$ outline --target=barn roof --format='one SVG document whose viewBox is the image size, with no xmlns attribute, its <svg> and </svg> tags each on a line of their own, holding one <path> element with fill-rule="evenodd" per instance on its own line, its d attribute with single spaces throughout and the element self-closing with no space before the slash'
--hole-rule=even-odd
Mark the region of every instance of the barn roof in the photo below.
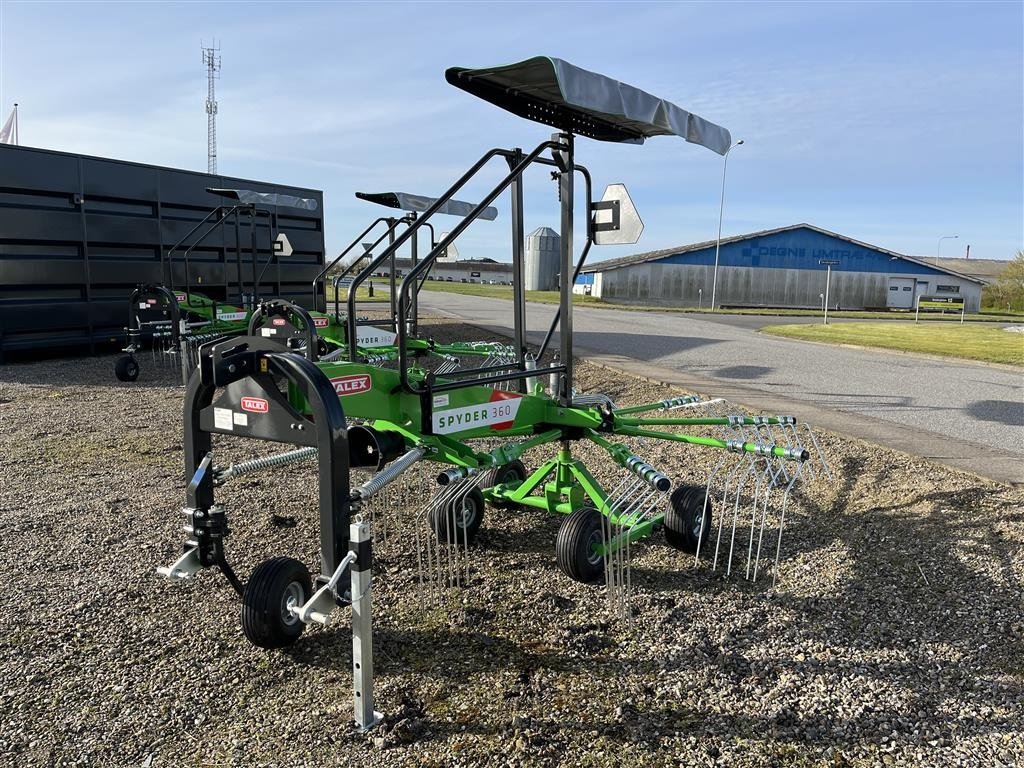
<svg viewBox="0 0 1024 768">
<path fill-rule="evenodd" d="M 763 230 L 747 234 L 725 237 L 720 240 L 721 245 L 729 244 L 790 231 L 805 229 L 836 238 L 860 247 L 874 250 L 884 254 L 955 276 L 962 279 L 981 284 L 983 281 L 969 275 L 941 266 L 936 266 L 932 261 L 902 254 L 805 223 Z M 584 268 L 584 273 L 602 272 L 638 264 L 656 261 L 667 257 L 682 255 L 714 247 L 717 241 L 713 239 L 692 244 L 663 249 L 592 263 Z"/>
</svg>

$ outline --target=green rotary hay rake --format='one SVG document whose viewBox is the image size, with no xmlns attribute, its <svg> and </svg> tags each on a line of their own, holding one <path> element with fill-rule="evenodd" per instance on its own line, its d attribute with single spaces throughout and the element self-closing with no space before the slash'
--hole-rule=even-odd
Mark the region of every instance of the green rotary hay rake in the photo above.
<svg viewBox="0 0 1024 768">
<path fill-rule="evenodd" d="M 265 336 L 254 334 L 203 345 L 185 396 L 186 540 L 181 556 L 161 573 L 186 580 L 204 567 L 219 566 L 241 595 L 244 634 L 257 646 L 282 647 L 295 643 L 307 623 L 326 623 L 335 607 L 352 605 L 356 724 L 367 728 L 374 723 L 369 615 L 371 544 L 375 499 L 415 464 L 434 462 L 436 486 L 426 502 L 404 508 L 398 522 L 413 531 L 422 584 L 442 590 L 465 583 L 475 540 L 489 505 L 505 516 L 530 507 L 562 517 L 554 548 L 555 561 L 567 576 L 582 583 L 604 579 L 613 612 L 628 617 L 631 551 L 638 542 L 662 531 L 668 544 L 727 573 L 758 579 L 770 558 L 776 572 L 789 497 L 801 479 L 829 473 L 811 429 L 791 416 L 754 416 L 733 412 L 721 398 L 678 397 L 622 408 L 606 395 L 573 390 L 572 279 L 560 280 L 560 309 L 541 346 L 527 344 L 523 279 L 523 175 L 538 165 L 557 182 L 561 224 L 561 276 L 578 275 L 592 244 L 635 242 L 641 225 L 623 186 L 611 184 L 600 201 L 592 198 L 589 172 L 575 161 L 576 137 L 637 144 L 654 135 L 674 135 L 722 154 L 731 145 L 728 131 L 638 89 L 558 60 L 538 57 L 503 68 L 447 70 L 448 82 L 514 113 L 558 130 L 532 150 L 493 148 L 391 240 L 374 264 L 390 258 L 490 162 L 503 163 L 508 171 L 439 243 L 396 286 L 394 367 L 381 367 L 363 359 L 354 324 L 348 324 L 345 352 L 333 359 L 289 352 Z M 472 368 L 439 372 L 415 347 L 414 310 L 417 287 L 440 254 L 506 190 L 511 196 L 514 284 L 511 359 Z M 313 459 L 318 463 L 321 562 L 317 578 L 297 559 L 276 557 L 259 565 L 244 585 L 226 561 L 227 512 L 215 499 L 217 488 L 246 473 Z M 633 449 L 640 439 L 718 455 L 702 485 L 677 482 Z M 230 435 L 297 445 L 291 450 L 222 467 L 213 464 L 213 435 Z M 575 176 L 585 181 L 586 244 L 574 262 Z M 593 469 L 598 457 L 617 474 L 610 483 Z M 350 469 L 369 469 L 369 480 L 353 488 Z M 523 460 L 546 449 L 549 457 L 531 470 Z M 558 352 L 547 353 L 557 327 Z M 351 294 L 348 317 L 355 317 Z"/>
</svg>

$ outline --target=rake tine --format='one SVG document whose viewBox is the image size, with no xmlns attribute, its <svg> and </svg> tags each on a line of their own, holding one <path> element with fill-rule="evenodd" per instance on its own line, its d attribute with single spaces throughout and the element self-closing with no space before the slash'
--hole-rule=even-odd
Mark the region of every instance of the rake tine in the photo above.
<svg viewBox="0 0 1024 768">
<path fill-rule="evenodd" d="M 731 566 L 733 557 L 740 503 L 742 495 L 742 491 L 756 467 L 757 456 L 752 456 L 748 459 L 746 472 L 743 475 L 741 481 L 737 482 L 736 489 L 736 494 L 733 512 L 729 552 L 726 572 L 726 576 L 731 575 Z"/>
<path fill-rule="evenodd" d="M 725 479 L 723 486 L 720 508 L 724 510 L 726 508 L 730 485 L 733 477 L 738 472 L 741 465 L 742 457 L 736 455 L 733 465 Z M 712 566 L 713 571 L 717 570 L 717 566 L 719 555 L 722 535 L 724 524 L 724 515 L 719 515 L 719 527 L 716 539 L 715 550 Z"/>
<path fill-rule="evenodd" d="M 742 467 L 743 455 L 737 455 L 733 465 L 728 474 L 723 484 L 722 500 L 720 505 L 723 510 L 728 507 L 729 490 L 732 480 L 737 474 Z M 719 526 L 715 549 L 715 555 L 713 561 L 712 570 L 717 570 L 717 566 L 721 543 L 721 539 L 724 523 L 724 515 L 719 517 Z"/>
<path fill-rule="evenodd" d="M 701 524 L 698 535 L 698 540 L 695 555 L 694 565 L 698 565 L 701 546 L 704 538 L 704 531 L 705 527 L 703 523 L 704 517 L 704 512 L 707 507 L 710 494 L 710 484 L 705 484 L 705 494 L 703 503 L 701 509 L 702 516 L 701 520 Z"/>
<path fill-rule="evenodd" d="M 827 478 L 830 482 L 834 482 L 834 477 L 818 441 L 810 425 L 805 422 L 803 424 L 809 436 L 814 447 L 819 462 L 824 469 Z"/>
<path fill-rule="evenodd" d="M 750 580 L 751 572 L 751 564 L 753 553 L 753 546 L 754 536 L 757 525 L 758 502 L 762 485 L 771 472 L 771 465 L 766 459 L 764 469 L 758 474 L 752 499 L 752 506 L 750 536 L 748 544 L 748 556 L 745 574 L 745 579 Z"/>
<path fill-rule="evenodd" d="M 803 464 L 801 464 L 797 469 L 784 491 L 782 508 L 780 516 L 779 531 L 777 542 L 775 561 L 773 568 L 773 576 L 772 585 L 775 586 L 777 582 L 778 566 L 781 550 L 781 544 L 784 528 L 786 512 L 790 493 L 800 475 Z"/>
<path fill-rule="evenodd" d="M 629 619 L 628 600 L 631 589 L 631 535 L 636 526 L 649 514 L 651 494 L 648 486 L 643 479 L 630 474 L 625 476 L 606 497 L 604 508 L 606 514 L 602 514 L 602 532 L 606 546 L 618 535 L 625 540 L 618 548 L 607 547 L 604 558 L 606 588 L 609 611 L 612 615 L 625 620 Z M 617 524 L 612 521 L 612 515 L 619 520 Z"/>
<path fill-rule="evenodd" d="M 760 557 L 768 508 L 768 502 L 772 486 L 765 489 L 761 517 L 760 531 L 759 531 L 757 551 L 755 558 L 753 575 L 751 581 L 756 582 L 758 571 Z"/>
</svg>

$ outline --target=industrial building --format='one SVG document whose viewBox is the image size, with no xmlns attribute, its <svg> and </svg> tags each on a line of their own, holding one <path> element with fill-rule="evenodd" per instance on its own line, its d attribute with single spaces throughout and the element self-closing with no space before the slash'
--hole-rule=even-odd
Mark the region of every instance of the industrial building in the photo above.
<svg viewBox="0 0 1024 768">
<path fill-rule="evenodd" d="M 432 267 L 427 279 L 452 282 L 511 284 L 513 277 L 511 263 L 503 263 L 488 259 L 449 261 L 436 260 Z M 413 265 L 410 259 L 396 259 L 396 276 L 400 278 L 408 274 Z M 385 264 L 375 271 L 375 279 L 386 279 L 390 274 Z"/>
<path fill-rule="evenodd" d="M 727 307 L 822 308 L 828 279 L 828 307 L 835 309 L 912 309 L 918 296 L 963 297 L 967 312 L 979 311 L 983 281 L 922 259 L 906 256 L 804 223 L 721 239 L 720 244 L 716 304 Z M 575 289 L 609 301 L 672 306 L 710 307 L 714 272 L 716 244 L 715 240 L 635 255 L 589 265 L 578 279 Z"/>
<path fill-rule="evenodd" d="M 123 341 L 130 293 L 138 283 L 162 283 L 183 289 L 187 275 L 191 288 L 219 301 L 237 302 L 243 293 L 282 297 L 312 308 L 314 299 L 312 281 L 324 264 L 324 244 L 322 192 L 102 158 L 0 144 L 0 358 L 10 351 L 75 346 L 93 350 L 96 344 Z M 191 251 L 187 267 L 183 252 L 204 232 L 188 233 L 218 206 L 232 206 L 233 202 L 206 189 L 223 188 L 293 196 L 317 202 L 305 208 L 259 204 L 253 216 L 229 216 Z M 283 232 L 293 248 L 290 255 L 275 254 L 271 244 Z M 170 260 L 166 252 L 182 238 L 187 241 Z"/>
<path fill-rule="evenodd" d="M 942 268 L 956 272 L 979 280 L 985 285 L 990 285 L 998 281 L 1000 275 L 1010 264 L 1010 260 L 963 258 L 943 257 L 933 260 L 922 257 L 921 261 L 932 261 Z"/>
<path fill-rule="evenodd" d="M 559 234 L 548 227 L 539 227 L 525 238 L 524 285 L 527 291 L 540 291 L 557 290 L 561 255 Z M 465 259 L 437 258 L 426 279 L 431 280 L 453 282 L 504 284 L 511 285 L 513 280 L 513 264 L 506 262 L 498 262 L 492 259 Z M 410 259 L 396 259 L 395 266 L 398 278 L 404 275 L 414 266 Z M 383 278 L 389 275 L 387 265 L 381 265 L 374 275 Z"/>
<path fill-rule="evenodd" d="M 561 267 L 561 252 L 560 235 L 549 227 L 539 227 L 526 238 L 526 254 L 524 264 L 524 286 L 526 291 L 546 291 L 557 290 L 559 274 Z"/>
</svg>

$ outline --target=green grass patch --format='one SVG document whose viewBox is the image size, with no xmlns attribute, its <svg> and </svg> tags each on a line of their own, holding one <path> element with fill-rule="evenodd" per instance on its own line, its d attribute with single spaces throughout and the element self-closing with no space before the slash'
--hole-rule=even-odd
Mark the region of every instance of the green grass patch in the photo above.
<svg viewBox="0 0 1024 768">
<path fill-rule="evenodd" d="M 424 285 L 424 290 L 453 293 L 509 300 L 513 299 L 513 290 L 511 286 L 433 281 L 427 281 Z M 559 304 L 559 291 L 526 291 L 526 301 L 549 304 Z M 581 295 L 574 295 L 573 300 L 575 305 L 599 305 L 609 308 L 619 309 L 626 308 L 618 305 L 614 305 L 597 298 Z"/>
<path fill-rule="evenodd" d="M 369 296 L 368 287 L 359 287 L 356 293 L 356 297 L 359 302 L 389 302 L 388 293 L 377 290 L 375 290 L 375 294 L 372 298 Z M 332 285 L 329 284 L 325 286 L 325 291 L 328 304 L 333 304 L 335 291 Z M 343 291 L 343 301 L 347 294 Z"/>
<path fill-rule="evenodd" d="M 777 325 L 762 327 L 761 332 L 797 339 L 923 353 L 948 357 L 1024 366 L 1024 335 L 1005 331 L 1000 328 L 986 326 L 918 324 L 909 323 L 846 323 L 834 325 Z"/>
<path fill-rule="evenodd" d="M 424 290 L 512 300 L 512 286 L 433 281 L 427 281 L 424 285 Z M 709 309 L 699 310 L 693 307 L 668 307 L 662 306 L 621 304 L 590 296 L 574 295 L 573 299 L 574 305 L 598 308 L 648 312 L 698 313 L 711 314 Z M 755 315 L 790 317 L 822 316 L 821 310 L 758 308 L 720 309 L 713 314 Z M 874 319 L 896 319 L 913 317 L 910 312 L 829 311 L 829 318 Z M 1024 322 L 1024 313 L 1010 313 L 985 310 L 979 314 L 968 314 L 964 318 L 968 321 L 1011 322 Z M 526 291 L 526 301 L 548 304 L 558 304 L 560 294 L 556 291 Z M 921 321 L 950 321 L 959 323 L 960 315 L 952 312 L 944 314 L 932 312 L 921 314 Z"/>
</svg>

